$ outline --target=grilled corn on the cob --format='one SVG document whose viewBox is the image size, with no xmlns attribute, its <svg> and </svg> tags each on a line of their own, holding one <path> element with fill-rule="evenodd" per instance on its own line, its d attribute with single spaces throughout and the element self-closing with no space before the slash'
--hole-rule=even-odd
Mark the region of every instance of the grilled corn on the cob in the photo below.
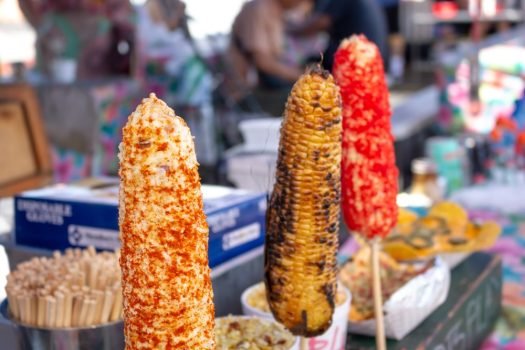
<svg viewBox="0 0 525 350">
<path fill-rule="evenodd" d="M 321 334 L 330 326 L 334 307 L 334 296 L 336 289 L 336 254 L 339 225 L 341 140 L 342 127 L 339 91 L 331 75 L 320 69 L 313 69 L 298 80 L 289 96 L 281 131 L 276 177 L 267 215 L 267 232 L 265 258 L 265 276 L 269 305 L 276 319 L 297 335 L 310 336 Z"/>
<path fill-rule="evenodd" d="M 197 163 L 192 136 L 184 120 L 177 116 L 167 105 L 152 94 L 131 115 L 123 131 L 123 140 L 120 146 L 120 175 L 121 179 L 119 216 L 122 244 L 120 264 L 122 268 L 126 349 L 215 349 L 213 296 L 208 263 L 208 227 L 205 218 Z"/>
</svg>

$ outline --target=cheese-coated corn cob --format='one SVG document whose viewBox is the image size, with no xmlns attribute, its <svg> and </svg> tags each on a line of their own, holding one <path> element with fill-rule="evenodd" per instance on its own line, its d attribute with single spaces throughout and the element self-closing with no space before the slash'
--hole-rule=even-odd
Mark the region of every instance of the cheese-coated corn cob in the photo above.
<svg viewBox="0 0 525 350">
<path fill-rule="evenodd" d="M 321 334 L 330 326 L 334 307 L 334 294 L 336 290 L 336 255 L 339 226 L 341 137 L 342 128 L 339 90 L 331 75 L 320 69 L 314 69 L 297 80 L 288 99 L 281 132 L 275 184 L 271 195 L 267 218 L 267 229 L 265 259 L 265 275 L 268 302 L 275 318 L 296 335 L 311 336 Z"/>
<path fill-rule="evenodd" d="M 122 269 L 126 349 L 183 349 L 187 350 L 204 349 L 215 349 L 213 296 L 208 263 L 208 228 L 204 214 L 200 181 L 193 140 L 189 129 L 183 119 L 179 117 L 161 100 L 152 93 L 130 116 L 123 130 L 123 138 L 120 148 L 120 195 L 119 220 L 122 244 L 120 264 Z"/>
<path fill-rule="evenodd" d="M 385 80 L 382 61 L 378 48 L 363 36 L 354 36 L 342 42 L 335 56 L 334 67 L 334 76 L 341 89 L 343 108 L 343 145 L 342 168 L 342 206 L 345 222 L 351 230 L 368 238 L 383 237 L 390 233 L 396 223 L 397 217 L 397 203 L 396 205 L 398 171 L 396 167 L 393 140 L 391 133 L 389 95 Z"/>
</svg>

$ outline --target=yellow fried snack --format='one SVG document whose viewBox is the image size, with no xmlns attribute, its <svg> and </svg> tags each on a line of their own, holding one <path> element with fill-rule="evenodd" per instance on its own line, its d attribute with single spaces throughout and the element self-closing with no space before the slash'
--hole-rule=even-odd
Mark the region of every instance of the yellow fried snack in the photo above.
<svg viewBox="0 0 525 350">
<path fill-rule="evenodd" d="M 447 221 L 448 225 L 451 227 L 456 227 L 463 230 L 469 221 L 467 212 L 459 205 L 453 202 L 447 201 L 443 201 L 433 206 L 429 211 L 427 215 L 431 217 L 438 217 L 442 218 Z"/>
<path fill-rule="evenodd" d="M 494 244 L 502 229 L 496 223 L 491 221 L 480 224 L 469 222 L 468 216 L 465 210 L 456 203 L 448 202 L 441 202 L 432 207 L 426 216 L 415 219 L 411 212 L 404 210 L 400 210 L 400 216 L 398 224 L 392 234 L 385 239 L 383 246 L 383 250 L 399 261 L 408 260 L 414 260 L 426 258 L 442 253 L 471 252 L 488 248 Z"/>
<path fill-rule="evenodd" d="M 399 208 L 398 211 L 398 219 L 396 229 L 397 229 L 397 233 L 402 234 L 408 234 L 411 232 L 411 228 L 414 222 L 418 219 L 418 215 L 412 211 L 408 210 L 404 208 Z"/>
<path fill-rule="evenodd" d="M 336 261 L 338 230 L 339 232 L 341 140 L 342 126 L 339 90 L 330 74 L 320 69 L 314 69 L 301 77 L 294 86 L 288 99 L 281 131 L 275 184 L 269 203 L 267 215 L 267 229 L 265 253 L 265 280 L 270 308 L 276 319 L 296 335 L 313 336 L 324 333 L 330 326 L 334 309 L 334 300 L 336 289 Z"/>
<path fill-rule="evenodd" d="M 193 139 L 186 122 L 152 93 L 130 116 L 123 130 L 123 138 L 120 148 L 120 168 L 119 221 L 122 244 L 120 263 L 122 271 L 122 285 L 124 301 L 124 330 L 127 350 L 144 349 L 215 349 L 213 294 L 208 263 L 208 228 L 204 212 L 200 181 Z"/>
</svg>

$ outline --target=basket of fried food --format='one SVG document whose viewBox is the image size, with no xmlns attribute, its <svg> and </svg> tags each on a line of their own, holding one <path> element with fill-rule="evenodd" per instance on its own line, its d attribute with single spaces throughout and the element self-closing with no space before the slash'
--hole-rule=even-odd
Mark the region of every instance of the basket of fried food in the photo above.
<svg viewBox="0 0 525 350">
<path fill-rule="evenodd" d="M 384 311 L 385 333 L 388 338 L 399 340 L 412 331 L 438 307 L 445 301 L 448 294 L 450 282 L 450 271 L 441 258 L 437 257 L 424 262 L 410 263 L 399 263 L 383 251 L 380 256 L 382 293 L 384 304 Z M 354 256 L 343 265 L 339 273 L 339 280 L 351 290 L 352 300 L 348 329 L 350 333 L 374 336 L 376 332 L 376 322 L 374 317 L 373 294 L 371 280 L 370 249 L 364 246 Z"/>
<path fill-rule="evenodd" d="M 407 261 L 427 259 L 437 255 L 441 256 L 451 269 L 473 252 L 490 248 L 496 241 L 501 231 L 501 227 L 495 221 L 475 222 L 469 220 L 467 212 L 458 204 L 448 201 L 444 201 L 432 206 L 425 216 L 419 216 L 414 212 L 400 207 L 398 217 L 398 222 L 393 232 L 383 241 L 383 250 L 398 261 Z"/>
</svg>

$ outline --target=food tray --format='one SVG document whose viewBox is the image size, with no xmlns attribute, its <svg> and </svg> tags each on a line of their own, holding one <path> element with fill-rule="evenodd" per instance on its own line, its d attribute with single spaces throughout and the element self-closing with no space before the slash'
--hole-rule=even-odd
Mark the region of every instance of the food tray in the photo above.
<svg viewBox="0 0 525 350">
<path fill-rule="evenodd" d="M 445 301 L 448 295 L 450 283 L 450 271 L 448 266 L 440 257 L 436 257 L 435 265 L 422 274 L 414 278 L 394 293 L 384 304 L 384 311 L 385 333 L 387 338 L 400 340 L 414 329 Z M 374 319 L 361 322 L 349 322 L 348 328 L 348 332 L 351 333 L 375 336 L 376 330 L 376 323 Z"/>
</svg>

